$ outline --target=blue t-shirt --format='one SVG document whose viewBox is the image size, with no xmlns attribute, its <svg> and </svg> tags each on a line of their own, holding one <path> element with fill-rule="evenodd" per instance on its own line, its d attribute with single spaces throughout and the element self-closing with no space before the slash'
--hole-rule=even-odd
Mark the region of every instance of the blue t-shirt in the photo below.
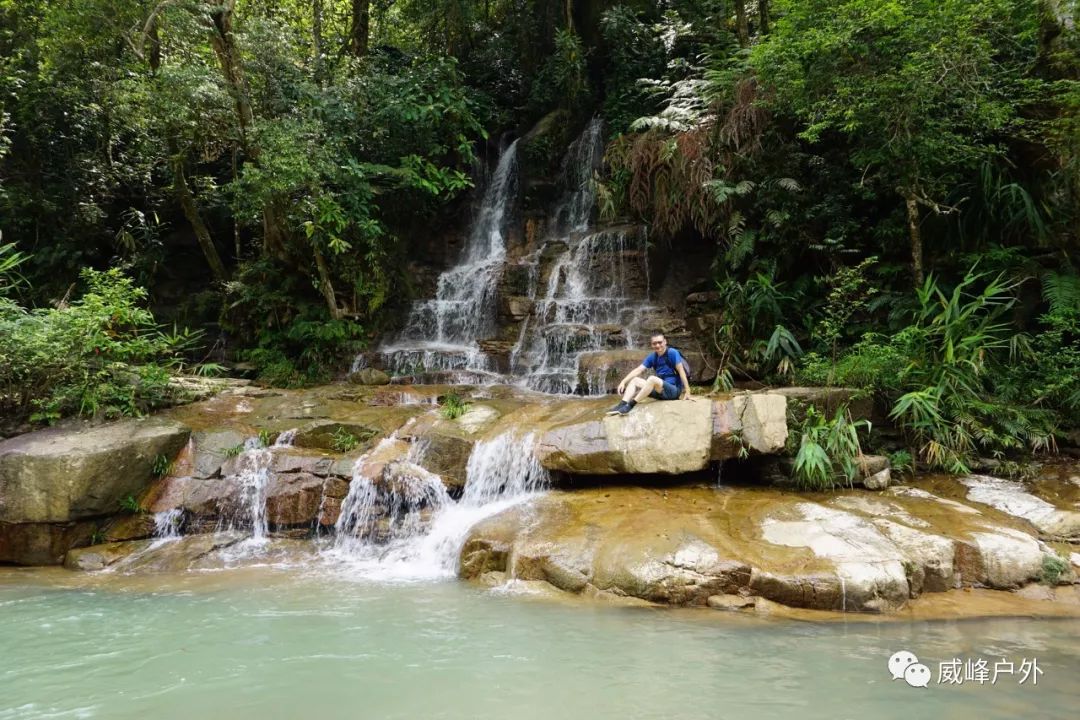
<svg viewBox="0 0 1080 720">
<path fill-rule="evenodd" d="M 669 346 L 663 355 L 658 356 L 656 352 L 650 353 L 642 363 L 646 368 L 653 369 L 657 376 L 664 381 L 672 384 L 681 391 L 682 387 L 681 379 L 678 374 L 677 365 L 685 361 L 679 351 Z"/>
</svg>

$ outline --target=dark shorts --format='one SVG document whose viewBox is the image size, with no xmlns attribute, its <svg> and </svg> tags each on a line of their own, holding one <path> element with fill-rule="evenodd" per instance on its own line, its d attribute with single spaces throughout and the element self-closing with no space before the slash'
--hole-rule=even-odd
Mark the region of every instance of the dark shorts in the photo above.
<svg viewBox="0 0 1080 720">
<path fill-rule="evenodd" d="M 675 400 L 679 398 L 681 393 L 679 388 L 675 385 L 667 381 L 663 381 L 663 387 L 662 392 L 652 391 L 649 396 L 649 397 L 660 400 Z"/>
</svg>

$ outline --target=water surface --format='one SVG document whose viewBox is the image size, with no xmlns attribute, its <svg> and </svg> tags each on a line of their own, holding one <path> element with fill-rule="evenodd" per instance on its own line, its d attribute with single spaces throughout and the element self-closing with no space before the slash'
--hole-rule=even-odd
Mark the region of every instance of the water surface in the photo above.
<svg viewBox="0 0 1080 720">
<path fill-rule="evenodd" d="M 0 570 L 0 718 L 183 718 L 498 718 L 502 719 L 699 718 L 956 718 L 1075 717 L 1080 706 L 1080 620 L 1000 620 L 939 622 L 795 622 L 708 611 L 682 611 L 540 601 L 454 582 L 379 583 L 314 566 L 305 569 L 265 567 L 151 576 L 77 575 L 54 570 Z M 1036 656 L 1043 672 L 1035 686 L 1007 676 L 995 685 L 937 685 L 938 662 L 952 657 L 1020 660 Z M 934 670 L 934 682 L 922 690 L 891 679 L 885 661 L 898 649 L 910 650 Z"/>
</svg>

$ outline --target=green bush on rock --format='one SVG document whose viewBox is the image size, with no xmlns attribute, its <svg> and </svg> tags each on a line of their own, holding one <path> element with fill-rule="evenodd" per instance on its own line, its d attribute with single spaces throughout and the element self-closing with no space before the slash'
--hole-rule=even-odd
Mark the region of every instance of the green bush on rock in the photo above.
<svg viewBox="0 0 1080 720">
<path fill-rule="evenodd" d="M 183 365 L 183 353 L 199 338 L 197 334 L 168 334 L 161 332 L 150 311 L 142 307 L 148 293 L 116 269 L 100 272 L 87 269 L 80 274 L 88 288 L 81 298 L 53 309 L 28 310 L 8 299 L 0 299 L 0 413 L 15 419 L 24 418 L 49 423 L 69 415 L 113 417 L 138 415 L 178 400 L 176 393 L 170 386 L 170 370 Z"/>
</svg>

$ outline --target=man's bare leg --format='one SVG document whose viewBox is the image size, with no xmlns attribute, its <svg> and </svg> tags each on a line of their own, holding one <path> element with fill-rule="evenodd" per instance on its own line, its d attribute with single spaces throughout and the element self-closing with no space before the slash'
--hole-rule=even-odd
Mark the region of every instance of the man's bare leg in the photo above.
<svg viewBox="0 0 1080 720">
<path fill-rule="evenodd" d="M 639 378 L 633 378 L 627 385 L 625 392 L 623 394 L 622 399 L 624 402 L 628 402 L 641 392 L 641 389 L 646 386 L 647 382 L 645 379 Z"/>
<path fill-rule="evenodd" d="M 663 381 L 658 377 L 654 376 L 645 380 L 643 386 L 634 399 L 635 403 L 640 402 L 647 398 L 654 391 L 660 393 L 663 389 Z"/>
</svg>

